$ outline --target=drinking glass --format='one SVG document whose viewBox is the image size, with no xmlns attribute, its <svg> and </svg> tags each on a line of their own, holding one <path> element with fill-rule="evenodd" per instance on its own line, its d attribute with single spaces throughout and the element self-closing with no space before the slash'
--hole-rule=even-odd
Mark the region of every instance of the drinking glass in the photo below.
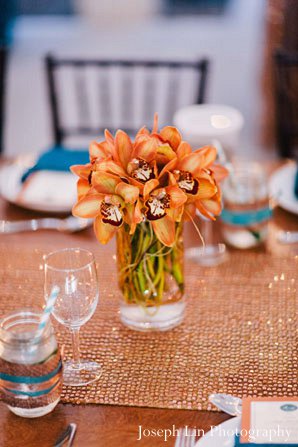
<svg viewBox="0 0 298 447">
<path fill-rule="evenodd" d="M 33 418 L 45 415 L 52 411 L 59 402 L 62 388 L 62 365 L 60 353 L 52 326 L 49 321 L 41 335 L 38 329 L 42 315 L 41 311 L 25 307 L 7 315 L 0 320 L 0 391 L 1 397 L 11 411 L 19 416 Z"/>
<path fill-rule="evenodd" d="M 218 239 L 218 231 L 215 230 L 213 222 L 201 215 L 199 215 L 200 219 L 200 230 L 204 245 L 190 248 L 186 252 L 187 258 L 205 267 L 210 267 L 218 265 L 226 261 L 227 257 L 226 247 L 224 243 L 220 242 Z"/>
<path fill-rule="evenodd" d="M 98 302 L 99 293 L 96 266 L 93 254 L 87 250 L 78 248 L 71 248 L 52 252 L 45 257 L 45 299 L 49 297 L 53 286 L 58 286 L 60 291 L 52 313 L 58 322 L 70 329 L 72 338 L 73 360 L 64 363 L 64 371 L 63 376 L 65 385 L 80 386 L 85 385 L 95 381 L 101 376 L 101 367 L 98 363 L 91 361 L 81 360 L 80 356 L 79 339 L 79 335 L 80 327 L 88 321 L 94 313 Z"/>
<path fill-rule="evenodd" d="M 221 216 L 223 237 L 228 244 L 236 248 L 243 249 L 251 248 L 265 242 L 268 234 L 268 224 L 272 214 L 269 198 L 267 177 L 260 164 L 252 162 L 239 162 L 234 165 L 230 175 L 223 184 L 223 192 L 224 208 Z"/>
</svg>

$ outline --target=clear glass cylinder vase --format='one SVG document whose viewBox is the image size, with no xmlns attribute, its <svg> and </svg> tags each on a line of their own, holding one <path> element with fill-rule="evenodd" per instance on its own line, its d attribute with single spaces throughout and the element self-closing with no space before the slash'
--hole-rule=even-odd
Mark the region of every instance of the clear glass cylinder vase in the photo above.
<svg viewBox="0 0 298 447">
<path fill-rule="evenodd" d="M 163 245 L 156 236 L 149 221 L 145 221 L 138 225 L 134 234 L 130 236 L 128 225 L 123 225 L 117 233 L 117 253 L 119 284 L 122 294 L 120 306 L 120 317 L 122 322 L 132 329 L 145 331 L 156 330 L 168 330 L 178 325 L 183 319 L 185 307 L 184 292 L 184 275 L 183 262 L 184 258 L 183 237 L 183 223 L 176 223 L 176 234 L 174 246 L 170 247 Z"/>
</svg>

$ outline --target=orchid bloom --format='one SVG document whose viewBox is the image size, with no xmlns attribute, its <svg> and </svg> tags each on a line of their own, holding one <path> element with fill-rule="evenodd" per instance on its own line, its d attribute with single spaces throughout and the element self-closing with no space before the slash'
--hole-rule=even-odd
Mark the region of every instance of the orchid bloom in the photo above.
<svg viewBox="0 0 298 447">
<path fill-rule="evenodd" d="M 142 191 L 144 184 L 148 181 L 157 177 L 156 158 L 156 152 L 157 144 L 151 139 L 144 139 L 133 144 L 128 135 L 121 130 L 118 130 L 114 139 L 106 130 L 106 138 L 109 143 L 110 153 L 105 159 L 101 158 L 95 161 L 95 171 L 104 171 L 116 175 L 132 184 L 136 186 Z"/>
<path fill-rule="evenodd" d="M 177 149 L 177 159 L 170 161 L 163 169 L 160 176 L 168 172 L 176 180 L 177 184 L 186 195 L 188 199 L 187 204 L 187 210 L 192 216 L 196 208 L 204 215 L 214 221 L 216 215 L 220 214 L 221 210 L 221 199 L 218 185 L 218 181 L 226 176 L 227 172 L 225 168 L 217 166 L 213 164 L 216 158 L 216 149 L 211 146 L 206 146 L 193 152 L 190 145 L 182 140 Z"/>
<path fill-rule="evenodd" d="M 184 204 L 187 200 L 187 196 L 183 192 L 177 185 L 171 185 L 164 187 L 160 185 L 158 180 L 154 179 L 147 183 L 144 189 L 143 199 L 145 208 L 144 213 L 149 222 L 150 221 L 154 231 L 160 241 L 167 246 L 172 246 L 175 241 L 175 222 L 180 220 L 181 212 L 180 216 L 176 211 L 182 208 Z"/>
<path fill-rule="evenodd" d="M 89 190 L 74 206 L 72 212 L 76 216 L 86 218 L 95 218 L 94 223 L 94 228 L 96 236 L 101 243 L 106 244 L 114 235 L 124 222 L 128 223 L 134 232 L 137 223 L 141 222 L 142 216 L 136 204 L 139 197 L 139 189 L 122 181 L 119 177 L 100 171 L 95 171 L 92 176 L 92 185 Z"/>
</svg>

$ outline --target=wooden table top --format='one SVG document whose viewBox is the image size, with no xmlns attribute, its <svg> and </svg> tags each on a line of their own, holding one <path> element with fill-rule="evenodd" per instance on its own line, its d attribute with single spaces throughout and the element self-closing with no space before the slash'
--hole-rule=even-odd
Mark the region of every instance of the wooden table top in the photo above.
<svg viewBox="0 0 298 447">
<path fill-rule="evenodd" d="M 174 437 L 169 437 L 166 444 L 164 440 L 164 432 L 160 432 L 160 436 L 144 436 L 139 440 L 140 427 L 144 430 L 173 430 L 173 426 L 177 428 L 187 426 L 206 431 L 212 426 L 227 420 L 230 416 L 220 413 L 193 411 L 97 405 L 73 405 L 59 404 L 51 414 L 37 419 L 28 419 L 17 417 L 8 410 L 5 405 L 0 404 L 0 446 L 7 447 L 24 447 L 53 446 L 59 435 L 69 422 L 75 422 L 78 428 L 74 446 L 93 447 L 123 447 L 146 446 L 155 447 L 167 445 L 174 446 L 175 441 Z M 66 234 L 50 231 L 43 231 L 31 233 L 0 235 L 0 243 L 4 240 L 15 246 L 25 246 L 37 248 L 51 245 L 52 249 L 70 246 L 77 246 L 89 248 L 96 243 L 92 227 L 80 233 L 74 234 Z M 9 204 L 0 199 L 0 219 L 13 219 L 17 220 L 41 217 L 40 214 L 19 208 Z M 283 229 L 298 231 L 298 218 L 276 207 L 274 213 L 274 225 Z M 192 239 L 187 228 L 186 235 L 186 245 L 192 245 Z"/>
</svg>

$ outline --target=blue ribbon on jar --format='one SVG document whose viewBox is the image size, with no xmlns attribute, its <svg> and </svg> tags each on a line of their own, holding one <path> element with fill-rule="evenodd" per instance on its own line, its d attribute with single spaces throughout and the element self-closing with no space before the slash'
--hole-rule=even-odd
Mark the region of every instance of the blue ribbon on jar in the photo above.
<svg viewBox="0 0 298 447">
<path fill-rule="evenodd" d="M 223 209 L 221 216 L 221 220 L 226 223 L 231 225 L 247 227 L 248 226 L 265 222 L 271 218 L 272 214 L 272 209 L 269 207 L 265 207 L 260 209 L 256 210 L 234 211 Z"/>
</svg>

